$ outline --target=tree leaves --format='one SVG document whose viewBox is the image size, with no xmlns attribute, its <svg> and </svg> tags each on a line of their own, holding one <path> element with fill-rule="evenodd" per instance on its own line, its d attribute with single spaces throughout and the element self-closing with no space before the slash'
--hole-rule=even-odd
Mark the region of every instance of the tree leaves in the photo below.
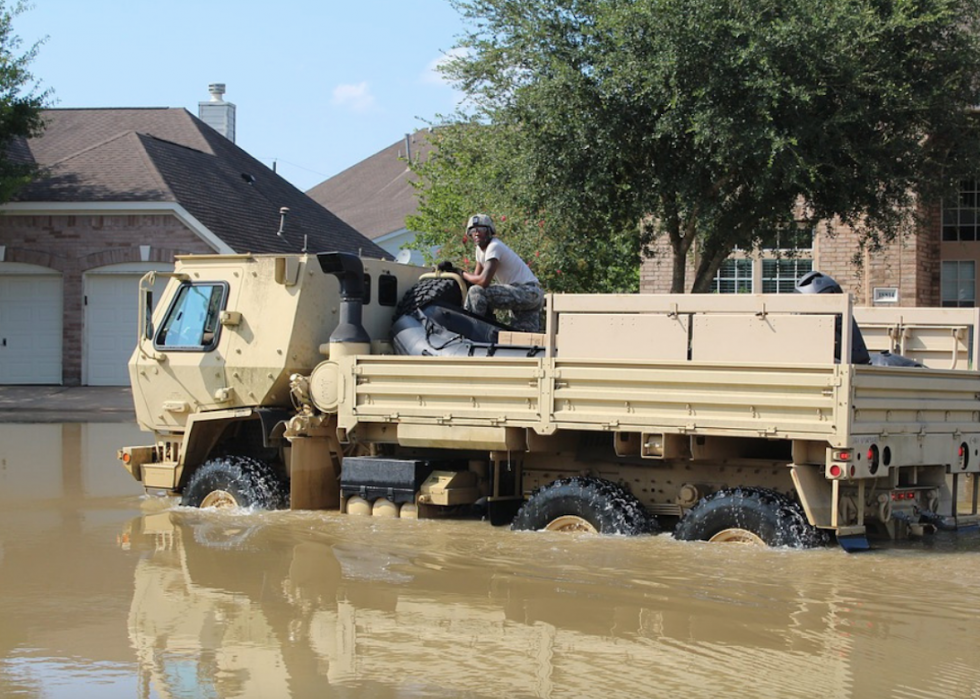
<svg viewBox="0 0 980 699">
<path fill-rule="evenodd" d="M 29 68 L 39 49 L 40 41 L 23 53 L 19 53 L 22 41 L 13 33 L 13 19 L 29 7 L 25 2 L 19 1 L 9 6 L 0 0 L 0 202 L 9 201 L 16 191 L 37 176 L 38 170 L 32 160 L 19 154 L 14 147 L 20 140 L 39 135 L 43 129 L 42 110 L 49 95 L 47 91 L 39 92 Z"/>
<path fill-rule="evenodd" d="M 980 142 L 971 115 L 980 100 L 980 0 L 522 0 L 452 0 L 473 27 L 459 42 L 468 51 L 448 67 L 448 73 L 469 95 L 473 108 L 469 127 L 454 133 L 479 140 L 469 146 L 457 138 L 449 152 L 483 155 L 467 161 L 471 170 L 453 170 L 451 156 L 437 169 L 421 170 L 425 212 L 434 213 L 445 191 L 473 208 L 473 201 L 546 213 L 550 232 L 560 230 L 564 245 L 586 252 L 596 264 L 609 265 L 654 236 L 666 236 L 674 250 L 673 290 L 704 290 L 732 247 L 752 248 L 769 232 L 836 218 L 861 227 L 869 244 L 891 239 L 907 226 L 916 198 L 938 196 L 980 156 Z M 687 254 L 696 239 L 702 259 L 691 284 L 684 284 Z M 584 278 L 605 289 L 616 284 L 587 273 Z M 553 249 L 561 249 L 558 238 L 548 236 Z M 467 122 L 456 114 L 453 128 Z"/>
</svg>

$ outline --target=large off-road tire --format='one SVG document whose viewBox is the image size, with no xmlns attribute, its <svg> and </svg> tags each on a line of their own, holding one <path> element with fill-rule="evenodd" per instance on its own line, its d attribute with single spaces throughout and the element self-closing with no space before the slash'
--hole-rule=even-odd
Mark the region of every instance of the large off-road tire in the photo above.
<svg viewBox="0 0 980 699">
<path fill-rule="evenodd" d="M 512 529 L 519 530 L 578 531 L 606 534 L 633 535 L 657 532 L 656 520 L 648 514 L 637 498 L 616 483 L 593 477 L 572 477 L 558 480 L 534 491 L 518 512 L 512 524 Z"/>
<path fill-rule="evenodd" d="M 412 312 L 433 302 L 437 302 L 452 306 L 461 307 L 463 303 L 462 292 L 459 285 L 453 278 L 429 278 L 420 281 L 408 289 L 396 307 L 396 318 Z"/>
<path fill-rule="evenodd" d="M 683 517 L 677 525 L 674 534 L 680 540 L 742 543 L 774 547 L 810 548 L 826 543 L 826 535 L 808 522 L 802 509 L 798 504 L 782 494 L 764 488 L 733 488 L 719 491 L 703 499 Z"/>
<path fill-rule="evenodd" d="M 197 507 L 279 509 L 288 507 L 289 497 L 287 484 L 279 473 L 271 466 L 261 461 L 246 456 L 223 456 L 208 461 L 192 475 L 182 494 L 181 505 Z"/>
</svg>

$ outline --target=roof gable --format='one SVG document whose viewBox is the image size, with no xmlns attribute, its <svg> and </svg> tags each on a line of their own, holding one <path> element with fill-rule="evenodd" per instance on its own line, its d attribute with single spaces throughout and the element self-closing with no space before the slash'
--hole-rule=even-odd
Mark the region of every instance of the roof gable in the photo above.
<svg viewBox="0 0 980 699">
<path fill-rule="evenodd" d="M 370 257 L 390 257 L 383 250 L 216 131 L 183 109 L 147 109 L 45 110 L 46 128 L 42 136 L 27 141 L 27 148 L 36 163 L 48 174 L 21 190 L 15 200 L 23 202 L 165 202 L 179 204 L 236 252 L 298 252 L 305 247 L 312 252 L 332 250 L 357 253 Z M 277 236 L 280 207 L 290 208 L 283 238 Z"/>
<path fill-rule="evenodd" d="M 426 155 L 432 147 L 427 137 L 428 131 L 422 130 L 409 137 L 410 155 L 405 140 L 401 140 L 309 190 L 306 194 L 372 239 L 404 229 L 406 217 L 415 213 L 418 205 L 416 193 L 412 183 L 417 177 L 409 169 L 406 159 L 409 155 L 413 160 Z"/>
<path fill-rule="evenodd" d="M 47 175 L 24 188 L 15 196 L 18 201 L 76 202 L 81 201 L 175 201 L 174 197 L 147 156 L 139 135 L 132 131 L 127 131 L 46 165 Z"/>
</svg>

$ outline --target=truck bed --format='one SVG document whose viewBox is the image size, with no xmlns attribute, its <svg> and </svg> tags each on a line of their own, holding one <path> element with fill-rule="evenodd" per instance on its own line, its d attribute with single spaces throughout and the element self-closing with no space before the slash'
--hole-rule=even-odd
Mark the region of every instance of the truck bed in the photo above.
<svg viewBox="0 0 980 699">
<path fill-rule="evenodd" d="M 705 362 L 668 362 L 629 360 L 361 356 L 351 359 L 347 397 L 340 402 L 339 426 L 351 431 L 360 423 L 528 428 L 543 436 L 563 429 L 823 440 L 836 447 L 846 447 L 859 435 L 980 434 L 980 373 L 933 369 L 843 365 L 772 365 Z"/>
</svg>

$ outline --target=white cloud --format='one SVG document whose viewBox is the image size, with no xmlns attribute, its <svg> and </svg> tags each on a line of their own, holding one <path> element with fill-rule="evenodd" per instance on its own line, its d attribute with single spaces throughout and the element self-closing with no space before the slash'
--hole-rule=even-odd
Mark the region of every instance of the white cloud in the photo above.
<svg viewBox="0 0 980 699">
<path fill-rule="evenodd" d="M 332 103 L 339 106 L 345 107 L 355 112 L 364 112 L 369 110 L 375 105 L 375 99 L 371 92 L 367 82 L 361 82 L 357 84 L 341 84 L 334 88 Z"/>
<path fill-rule="evenodd" d="M 422 82 L 429 84 L 445 85 L 449 84 L 445 75 L 439 71 L 439 68 L 455 58 L 465 56 L 468 50 L 461 48 L 455 48 L 431 61 L 426 68 L 421 77 Z"/>
</svg>

